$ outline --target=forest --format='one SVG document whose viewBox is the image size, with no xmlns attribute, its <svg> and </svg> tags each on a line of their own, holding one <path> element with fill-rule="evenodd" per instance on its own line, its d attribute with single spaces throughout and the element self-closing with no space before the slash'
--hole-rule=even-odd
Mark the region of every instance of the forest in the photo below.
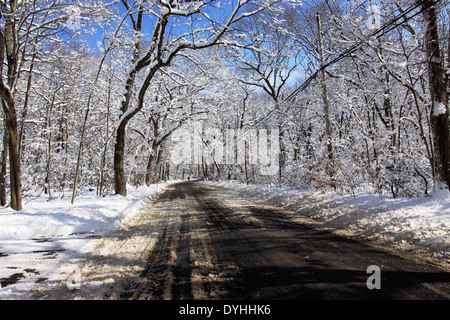
<svg viewBox="0 0 450 320">
<path fill-rule="evenodd" d="M 129 188 L 156 183 L 161 180 L 193 179 L 232 180 L 253 184 L 284 186 L 324 192 L 335 190 L 351 193 L 362 190 L 399 197 L 419 197 L 450 186 L 450 148 L 448 101 L 450 66 L 450 6 L 447 0 L 353 0 L 18 0 L 0 0 L 0 96 L 2 100 L 0 190 L 0 204 L 20 211 L 26 198 L 36 194 L 69 199 L 74 203 L 79 193 L 94 192 L 99 196 L 115 193 L 126 197 Z M 261 161 L 251 151 L 256 144 L 263 154 L 268 148 L 274 157 L 268 157 L 278 169 L 268 174 L 261 171 Z M 184 155 L 185 161 L 174 161 L 174 156 L 196 145 L 201 145 L 200 154 Z M 242 142 L 238 137 L 240 133 L 248 133 Z"/>
</svg>

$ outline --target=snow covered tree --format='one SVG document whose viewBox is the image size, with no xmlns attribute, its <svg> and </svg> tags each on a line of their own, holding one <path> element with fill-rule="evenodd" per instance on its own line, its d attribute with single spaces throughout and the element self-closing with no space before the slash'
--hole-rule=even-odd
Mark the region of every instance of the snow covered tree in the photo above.
<svg viewBox="0 0 450 320">
<path fill-rule="evenodd" d="M 130 3 L 123 1 L 129 13 L 136 11 L 135 15 L 130 15 L 136 35 L 135 48 L 128 77 L 126 82 L 124 98 L 121 105 L 122 115 L 118 122 L 116 136 L 115 152 L 114 156 L 115 184 L 116 194 L 127 195 L 124 165 L 125 133 L 127 124 L 133 116 L 137 114 L 143 107 L 147 91 L 155 75 L 159 70 L 168 66 L 177 55 L 187 49 L 196 50 L 207 48 L 217 44 L 235 23 L 243 19 L 254 15 L 265 10 L 270 10 L 273 5 L 280 1 L 265 0 L 251 1 L 247 0 L 227 3 L 222 3 L 218 1 L 199 1 L 191 2 L 163 0 L 155 3 L 139 2 Z M 141 47 L 142 35 L 142 23 L 145 13 L 149 13 L 153 26 L 152 33 L 145 48 Z M 136 75 L 142 71 L 146 73 L 144 79 L 137 90 L 137 101 L 131 106 L 131 97 Z M 249 6 L 250 10 L 242 11 Z"/>
<path fill-rule="evenodd" d="M 0 57 L 2 62 L 0 70 L 0 95 L 2 99 L 2 109 L 5 116 L 5 129 L 8 134 L 3 136 L 8 143 L 11 207 L 16 210 L 22 210 L 22 187 L 21 162 L 23 158 L 24 140 L 27 135 L 25 128 L 30 111 L 30 101 L 33 100 L 34 90 L 33 86 L 36 75 L 45 70 L 42 66 L 58 60 L 59 49 L 79 35 L 90 19 L 103 14 L 103 10 L 96 4 L 92 5 L 88 2 L 78 3 L 69 3 L 58 0 L 49 1 L 39 0 L 19 1 L 0 1 L 0 16 L 1 20 L 0 31 Z M 41 93 L 43 99 L 53 96 L 56 102 L 56 90 L 48 93 Z M 2 178 L 4 175 L 6 158 L 2 157 Z M 47 126 L 52 121 L 51 112 L 47 112 Z M 47 160 L 51 160 L 51 153 L 49 149 Z M 44 50 L 51 49 L 53 44 L 54 52 Z M 51 149 L 51 134 L 48 140 Z M 55 104 L 50 103 L 53 112 Z M 83 31 L 88 33 L 88 28 Z M 40 69 L 36 68 L 39 63 Z M 6 185 L 2 183 L 0 187 Z"/>
</svg>

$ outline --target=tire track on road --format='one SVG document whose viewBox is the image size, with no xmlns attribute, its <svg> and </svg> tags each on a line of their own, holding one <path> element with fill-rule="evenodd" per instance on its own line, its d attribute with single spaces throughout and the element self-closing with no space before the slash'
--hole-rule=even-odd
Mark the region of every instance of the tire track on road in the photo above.
<svg viewBox="0 0 450 320">
<path fill-rule="evenodd" d="M 449 289 L 449 273 L 403 259 L 355 240 L 337 235 L 320 227 L 318 223 L 304 219 L 292 219 L 291 214 L 281 208 L 263 206 L 243 200 L 235 195 L 227 193 L 225 189 L 208 186 L 193 182 L 178 183 L 167 191 L 162 200 L 154 209 L 167 213 L 166 225 L 153 250 L 149 252 L 145 271 L 128 290 L 129 294 L 122 293 L 121 298 L 142 299 L 172 299 L 176 300 L 207 299 L 374 299 L 445 299 L 449 296 L 442 293 Z M 369 290 L 366 285 L 368 265 L 381 264 L 383 290 Z"/>
</svg>

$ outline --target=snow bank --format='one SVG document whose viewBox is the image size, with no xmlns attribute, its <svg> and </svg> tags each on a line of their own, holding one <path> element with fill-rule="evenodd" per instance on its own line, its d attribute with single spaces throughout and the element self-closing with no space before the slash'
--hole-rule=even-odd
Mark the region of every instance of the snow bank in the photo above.
<svg viewBox="0 0 450 320">
<path fill-rule="evenodd" d="M 125 224 L 139 212 L 145 204 L 153 199 L 158 193 L 166 188 L 169 183 L 161 183 L 153 186 L 135 188 L 129 186 L 127 198 L 116 194 L 103 197 L 96 196 L 94 191 L 76 198 L 74 205 L 70 204 L 70 198 L 48 200 L 48 196 L 43 196 L 25 199 L 22 211 L 16 212 L 9 208 L 0 208 L 0 299 L 28 299 L 27 293 L 43 281 L 56 281 L 61 273 L 68 272 L 67 265 L 86 254 L 94 251 L 103 235 Z"/>
<path fill-rule="evenodd" d="M 279 206 L 303 216 L 322 222 L 327 226 L 342 231 L 346 231 L 363 238 L 391 244 L 399 248 L 428 254 L 446 264 L 450 264 L 450 192 L 446 190 L 441 190 L 424 197 L 413 199 L 395 199 L 367 193 L 360 193 L 353 195 L 341 193 L 321 194 L 284 188 L 273 188 L 262 186 L 249 185 L 232 182 L 204 182 L 224 187 L 237 192 L 242 196 L 254 199 L 268 205 Z"/>
<path fill-rule="evenodd" d="M 129 193 L 126 198 L 119 195 L 110 195 L 103 197 L 96 196 L 95 192 L 77 197 L 73 205 L 69 204 L 71 198 L 48 200 L 48 196 L 24 200 L 25 205 L 22 211 L 17 212 L 9 208 L 0 208 L 0 240 L 18 240 L 60 235 L 66 235 L 78 233 L 100 233 L 112 230 L 137 213 L 142 205 L 150 196 L 165 188 L 166 183 L 145 187 L 134 188 L 128 187 Z"/>
</svg>

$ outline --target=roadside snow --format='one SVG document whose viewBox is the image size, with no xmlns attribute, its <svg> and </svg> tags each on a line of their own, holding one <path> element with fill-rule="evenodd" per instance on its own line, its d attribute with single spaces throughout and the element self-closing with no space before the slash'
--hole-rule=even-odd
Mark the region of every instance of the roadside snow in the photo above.
<svg viewBox="0 0 450 320">
<path fill-rule="evenodd" d="M 432 193 L 428 196 L 415 199 L 398 199 L 367 193 L 350 194 L 338 193 L 321 194 L 285 188 L 272 188 L 263 186 L 249 185 L 233 182 L 204 182 L 229 189 L 250 200 L 259 201 L 266 205 L 278 206 L 293 212 L 299 216 L 312 218 L 317 221 L 323 222 L 324 226 L 362 238 L 376 241 L 382 244 L 388 243 L 399 249 L 410 252 L 427 255 L 445 266 L 450 266 L 450 191 L 442 190 Z"/>
<path fill-rule="evenodd" d="M 93 192 L 77 197 L 73 206 L 70 202 L 70 198 L 48 200 L 48 196 L 43 196 L 25 199 L 23 211 L 16 212 L 9 208 L 0 208 L 0 299 L 29 299 L 28 293 L 36 288 L 41 283 L 49 281 L 56 281 L 61 278 L 61 274 L 70 274 L 75 267 L 77 259 L 89 253 L 93 252 L 105 234 L 114 230 L 125 224 L 137 214 L 145 204 L 161 191 L 166 188 L 169 183 L 161 183 L 148 187 L 128 187 L 129 192 L 126 198 L 119 195 L 111 195 L 104 197 L 99 197 Z"/>
</svg>

